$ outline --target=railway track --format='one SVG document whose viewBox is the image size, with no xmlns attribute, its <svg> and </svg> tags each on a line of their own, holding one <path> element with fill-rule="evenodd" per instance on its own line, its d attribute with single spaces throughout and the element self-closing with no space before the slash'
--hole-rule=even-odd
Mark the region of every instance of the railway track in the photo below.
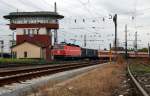
<svg viewBox="0 0 150 96">
<path fill-rule="evenodd" d="M 129 64 L 128 63 L 128 68 L 127 68 L 129 76 L 130 77 L 132 82 L 133 82 L 133 87 L 134 87 L 138 90 L 138 94 L 141 94 L 137 96 L 150 96 L 150 94 L 148 94 L 148 93 L 145 89 L 138 81 L 134 76 L 131 71 Z"/>
<path fill-rule="evenodd" d="M 12 69 L 18 67 L 18 68 L 21 67 L 28 67 L 37 66 L 41 66 L 50 65 L 51 64 L 52 66 L 54 62 L 56 66 L 56 62 L 58 64 L 67 64 L 79 62 L 85 62 L 85 60 L 81 60 L 83 61 L 79 60 L 77 61 L 60 61 L 52 62 L 52 64 L 51 63 L 37 64 L 39 63 L 31 64 L 33 63 L 29 64 L 17 64 L 13 63 L 5 64 L 0 64 L 0 69 L 7 69 L 11 68 Z M 109 61 L 107 60 L 100 60 L 101 63 Z"/>
<path fill-rule="evenodd" d="M 14 70 L 10 70 L 2 71 L 0 73 L 0 86 L 1 86 L 14 83 L 19 82 L 17 83 L 24 81 L 34 78 L 39 77 L 45 75 L 53 74 L 56 73 L 68 70 L 70 70 L 83 67 L 89 66 L 93 65 L 100 64 L 99 61 L 93 61 L 89 62 L 76 63 L 66 64 L 52 65 L 42 66 L 44 67 L 39 66 L 41 67 L 30 68 L 26 68 L 17 70 L 18 69 Z"/>
</svg>

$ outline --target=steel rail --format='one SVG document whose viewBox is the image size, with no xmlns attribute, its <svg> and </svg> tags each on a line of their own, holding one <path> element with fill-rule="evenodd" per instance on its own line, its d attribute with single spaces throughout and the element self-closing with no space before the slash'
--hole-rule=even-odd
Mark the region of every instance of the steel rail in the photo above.
<svg viewBox="0 0 150 96">
<path fill-rule="evenodd" d="M 36 77 L 40 77 L 40 76 L 52 74 L 68 70 L 70 70 L 83 67 L 88 66 L 99 64 L 101 63 L 95 62 L 90 62 L 88 63 L 74 64 L 66 66 L 61 66 L 48 69 L 41 70 L 30 72 L 22 73 L 14 75 L 4 77 L 0 78 L 0 86 L 1 86 L 14 83 L 17 82 L 19 82 L 31 79 Z"/>
<path fill-rule="evenodd" d="M 80 63 L 71 63 L 69 64 L 64 64 L 50 65 L 41 66 L 37 66 L 30 68 L 24 68 L 24 66 L 21 70 L 21 68 L 13 70 L 6 70 L 0 71 L 0 75 L 1 77 L 13 75 L 22 73 L 31 72 L 42 70 L 46 70 L 47 69 L 59 67 L 64 66 L 68 66 L 73 65 L 82 64 Z M 88 62 L 86 62 L 82 62 L 83 65 L 84 64 Z"/>
<path fill-rule="evenodd" d="M 149 96 L 149 95 L 141 85 L 136 79 L 132 73 L 130 69 L 129 64 L 128 65 L 128 69 L 127 67 L 128 71 L 128 72 L 133 82 L 136 87 L 140 92 L 142 96 Z"/>
<path fill-rule="evenodd" d="M 49 63 L 39 64 L 38 65 L 38 61 L 37 63 L 29 63 L 31 64 L 27 63 L 20 64 L 18 63 L 8 63 L 4 64 L 6 63 L 0 64 L 0 69 L 3 68 L 1 69 L 5 68 L 9 68 L 18 67 L 22 67 L 26 66 L 24 67 L 29 66 L 38 66 L 49 65 Z M 67 63 L 65 64 L 80 62 L 78 61 L 71 61 L 73 62 L 67 61 L 60 61 L 56 63 L 61 64 Z"/>
</svg>

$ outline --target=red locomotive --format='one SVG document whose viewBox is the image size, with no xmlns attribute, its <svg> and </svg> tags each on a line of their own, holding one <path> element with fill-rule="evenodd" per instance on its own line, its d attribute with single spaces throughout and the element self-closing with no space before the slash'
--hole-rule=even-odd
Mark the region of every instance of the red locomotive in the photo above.
<svg viewBox="0 0 150 96">
<path fill-rule="evenodd" d="M 60 43 L 62 44 L 59 44 L 55 45 L 52 51 L 52 53 L 55 59 L 79 59 L 83 58 L 96 59 L 98 58 L 98 50 L 90 49 L 81 48 L 80 46 L 72 44 Z"/>
</svg>

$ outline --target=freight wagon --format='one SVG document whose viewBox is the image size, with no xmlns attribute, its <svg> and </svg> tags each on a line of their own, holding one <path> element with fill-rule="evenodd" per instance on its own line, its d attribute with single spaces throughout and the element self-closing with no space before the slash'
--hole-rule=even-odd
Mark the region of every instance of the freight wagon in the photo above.
<svg viewBox="0 0 150 96">
<path fill-rule="evenodd" d="M 83 58 L 96 59 L 98 59 L 98 50 L 91 49 L 81 48 L 81 53 L 82 51 L 81 56 Z"/>
<path fill-rule="evenodd" d="M 72 44 L 65 44 L 61 43 L 63 44 L 58 44 L 54 46 L 52 50 L 52 54 L 54 57 L 54 59 L 61 59 L 59 60 L 63 59 L 61 60 L 68 59 L 98 59 L 98 50 L 91 49 L 81 48 L 80 46 Z"/>
</svg>

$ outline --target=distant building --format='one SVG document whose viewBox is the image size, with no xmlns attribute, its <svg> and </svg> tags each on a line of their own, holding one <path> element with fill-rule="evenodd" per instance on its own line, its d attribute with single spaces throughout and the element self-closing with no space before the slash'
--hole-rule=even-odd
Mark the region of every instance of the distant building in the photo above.
<svg viewBox="0 0 150 96">
<path fill-rule="evenodd" d="M 8 15 L 4 16 L 5 19 L 9 19 L 10 20 L 10 24 L 7 25 L 9 25 L 11 30 L 16 30 L 16 45 L 12 46 L 11 50 L 12 50 L 13 55 L 17 58 L 23 58 L 40 59 L 51 60 L 51 54 L 52 40 L 52 36 L 51 32 L 53 31 L 58 32 L 56 31 L 59 27 L 58 19 L 61 19 L 65 17 L 61 15 L 60 15 L 56 12 L 52 12 L 42 11 L 40 12 L 13 12 Z"/>
</svg>

